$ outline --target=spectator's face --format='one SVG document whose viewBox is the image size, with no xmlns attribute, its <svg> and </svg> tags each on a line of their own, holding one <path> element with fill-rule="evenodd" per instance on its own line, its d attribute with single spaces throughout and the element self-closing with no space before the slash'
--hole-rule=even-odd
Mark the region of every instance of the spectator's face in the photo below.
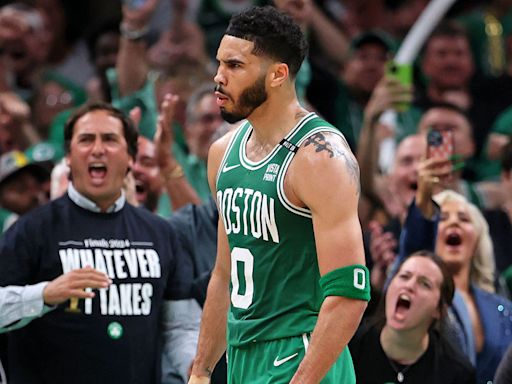
<svg viewBox="0 0 512 384">
<path fill-rule="evenodd" d="M 132 159 L 128 152 L 128 147 L 123 132 L 123 127 L 121 121 L 102 110 L 95 110 L 87 113 L 76 121 L 73 131 L 67 160 L 70 167 L 74 187 L 80 193 L 96 203 L 102 210 L 110 207 L 121 194 L 123 182 L 128 170 L 132 165 Z"/>
<path fill-rule="evenodd" d="M 347 85 L 351 88 L 369 95 L 373 90 L 378 82 L 384 74 L 385 64 L 388 58 L 387 50 L 380 44 L 376 43 L 365 43 L 355 51 L 353 55 L 349 60 L 344 71 L 343 78 Z"/>
<path fill-rule="evenodd" d="M 148 50 L 148 59 L 153 68 L 167 68 L 177 61 L 187 61 L 191 63 L 203 64 L 207 56 L 205 48 L 204 36 L 202 30 L 195 24 L 186 21 L 179 30 L 173 29 L 162 33 L 158 41 Z"/>
<path fill-rule="evenodd" d="M 23 31 L 18 32 L 15 37 L 11 37 L 4 42 L 2 47 L 7 58 L 10 67 L 14 73 L 20 76 L 27 76 L 33 73 L 42 64 L 46 57 L 45 35 L 42 28 L 43 22 L 43 16 L 35 10 L 25 11 L 14 9 L 8 9 L 3 12 L 5 17 L 17 20 L 24 25 Z M 40 22 L 40 27 L 35 31 L 34 24 L 29 20 L 38 18 Z"/>
<path fill-rule="evenodd" d="M 138 202 L 152 210 L 151 208 L 155 208 L 162 189 L 162 184 L 160 170 L 157 163 L 155 146 L 153 142 L 144 137 L 140 136 L 138 139 L 138 148 L 136 157 L 132 169 L 133 175 L 135 180 L 136 196 Z"/>
<path fill-rule="evenodd" d="M 398 9 L 388 10 L 386 17 L 390 19 L 391 23 L 390 28 L 394 35 L 398 37 L 405 37 L 420 15 L 423 11 L 426 6 L 427 2 L 426 0 L 410 0 L 403 3 Z"/>
<path fill-rule="evenodd" d="M 422 63 L 422 70 L 432 86 L 445 90 L 457 89 L 468 86 L 470 80 L 473 74 L 474 67 L 473 60 L 468 41 L 463 37 L 456 37 L 445 36 L 432 38 L 427 44 Z"/>
<path fill-rule="evenodd" d="M 396 152 L 394 164 L 391 173 L 391 180 L 394 185 L 394 189 L 397 193 L 399 198 L 405 205 L 409 205 L 416 193 L 418 181 L 418 165 L 425 151 L 426 143 L 425 139 L 418 135 L 414 135 L 405 138 L 399 145 Z"/>
<path fill-rule="evenodd" d="M 219 108 L 216 103 L 216 98 L 212 91 L 212 94 L 209 94 L 202 97 L 197 106 L 195 112 L 195 117 L 193 121 L 186 124 L 186 129 L 185 131 L 187 143 L 191 152 L 201 159 L 206 161 L 208 156 L 208 151 L 212 141 L 212 137 L 223 121 Z"/>
<path fill-rule="evenodd" d="M 36 129 L 43 138 L 47 138 L 49 133 L 49 128 L 56 115 L 65 110 L 71 108 L 74 104 L 73 94 L 57 83 L 53 81 L 49 81 L 40 85 L 40 86 L 36 93 L 33 110 L 33 116 Z"/>
<path fill-rule="evenodd" d="M 426 135 L 430 127 L 437 130 L 450 129 L 453 131 L 454 145 L 454 153 L 462 155 L 464 159 L 470 158 L 473 154 L 475 150 L 474 139 L 473 141 L 472 130 L 466 117 L 455 111 L 449 109 L 439 108 L 433 108 L 424 114 L 419 124 L 418 132 L 422 134 Z"/>
<path fill-rule="evenodd" d="M 470 214 L 467 204 L 459 201 L 452 200 L 444 202 L 441 206 L 441 211 L 436 242 L 436 253 L 439 254 L 448 265 L 452 271 L 463 271 L 469 275 L 471 261 L 475 251 L 478 238 L 478 234 Z"/>
<path fill-rule="evenodd" d="M 220 108 L 221 112 L 223 118 L 230 123 L 234 123 L 248 117 L 262 104 L 267 100 L 266 83 L 266 73 L 271 61 L 252 54 L 254 43 L 231 36 L 224 36 L 218 49 L 217 58 L 220 64 L 214 80 L 218 85 L 217 94 L 217 103 Z"/>
<path fill-rule="evenodd" d="M 95 47 L 95 59 L 94 63 L 98 74 L 104 77 L 107 69 L 115 67 L 116 63 L 117 56 L 119 49 L 119 34 L 114 32 L 108 32 L 101 35 L 96 42 Z"/>
<path fill-rule="evenodd" d="M 0 206 L 8 210 L 16 213 L 22 215 L 44 203 L 48 200 L 42 184 L 37 179 L 29 170 L 23 170 L 4 183 L 0 189 Z"/>
<path fill-rule="evenodd" d="M 46 31 L 45 30 L 48 48 L 60 48 L 55 45 L 56 41 L 65 39 L 66 17 L 64 10 L 59 0 L 35 0 L 34 5 L 41 13 L 45 19 Z"/>
<path fill-rule="evenodd" d="M 441 295 L 441 287 L 443 280 L 443 276 L 441 271 L 437 265 L 433 261 L 426 257 L 420 256 L 410 256 L 402 265 L 400 269 L 391 281 L 387 291 L 385 299 L 386 325 L 395 330 L 410 330 L 415 329 L 421 331 L 427 331 L 434 320 L 440 318 L 439 306 Z"/>
</svg>

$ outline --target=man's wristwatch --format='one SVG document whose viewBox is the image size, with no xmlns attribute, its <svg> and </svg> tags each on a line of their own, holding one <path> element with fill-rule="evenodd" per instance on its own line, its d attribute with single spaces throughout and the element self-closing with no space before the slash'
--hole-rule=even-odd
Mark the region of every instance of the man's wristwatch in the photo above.
<svg viewBox="0 0 512 384">
<path fill-rule="evenodd" d="M 132 29 L 127 26 L 123 21 L 120 25 L 120 32 L 122 37 L 128 40 L 134 41 L 138 41 L 143 39 L 148 33 L 149 31 L 149 27 L 145 26 L 139 29 Z"/>
</svg>

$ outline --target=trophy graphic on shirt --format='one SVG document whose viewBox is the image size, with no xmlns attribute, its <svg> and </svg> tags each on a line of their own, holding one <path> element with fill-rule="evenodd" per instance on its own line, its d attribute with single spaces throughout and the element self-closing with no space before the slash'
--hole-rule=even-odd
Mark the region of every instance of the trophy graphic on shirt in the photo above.
<svg viewBox="0 0 512 384">
<path fill-rule="evenodd" d="M 81 313 L 81 311 L 79 307 L 78 306 L 79 302 L 79 298 L 77 297 L 71 297 L 69 307 L 66 308 L 65 311 L 71 313 Z"/>
</svg>

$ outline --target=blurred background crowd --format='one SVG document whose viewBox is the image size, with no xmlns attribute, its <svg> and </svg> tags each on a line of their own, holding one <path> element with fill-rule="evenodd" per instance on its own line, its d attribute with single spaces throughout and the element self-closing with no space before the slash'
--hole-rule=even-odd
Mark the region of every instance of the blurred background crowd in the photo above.
<svg viewBox="0 0 512 384">
<path fill-rule="evenodd" d="M 302 103 L 341 130 L 358 159 L 361 171 L 360 221 L 365 235 L 366 260 L 371 272 L 373 290 L 372 303 L 376 303 L 393 268 L 405 254 L 421 249 L 435 250 L 448 265 L 457 289 L 451 315 L 460 318 L 460 348 L 476 368 L 479 383 L 492 378 L 512 338 L 512 308 L 507 300 L 512 293 L 512 253 L 509 247 L 512 231 L 512 0 L 457 0 L 426 41 L 413 65 L 413 84 L 405 85 L 387 72 L 387 62 L 393 58 L 404 38 L 430 2 L 424 0 L 88 0 L 1 1 L 0 16 L 0 232 L 5 231 L 18 217 L 66 191 L 67 173 L 65 161 L 63 127 L 72 110 L 89 101 L 107 101 L 129 114 L 139 126 L 138 154 L 126 187 L 129 201 L 167 218 L 189 203 L 213 209 L 206 177 L 206 162 L 210 143 L 231 128 L 223 122 L 213 94 L 217 47 L 232 14 L 254 5 L 272 4 L 290 14 L 302 27 L 308 37 L 311 49 L 297 77 L 297 91 Z M 451 129 L 454 140 L 453 162 L 447 164 L 426 158 L 426 133 L 431 129 Z M 172 105 L 172 132 L 154 135 L 168 92 L 180 97 Z M 404 240 L 424 219 L 433 225 L 433 237 L 410 246 Z M 209 246 L 206 265 L 209 269 L 215 254 Z M 395 120 L 383 118 L 387 110 L 397 110 Z M 457 297 L 465 304 L 463 312 L 457 312 L 455 304 Z M 503 326 L 498 333 L 489 328 L 497 321 Z M 456 197 L 437 194 L 444 190 L 455 191 Z M 371 304 L 367 314 L 376 310 Z"/>
</svg>

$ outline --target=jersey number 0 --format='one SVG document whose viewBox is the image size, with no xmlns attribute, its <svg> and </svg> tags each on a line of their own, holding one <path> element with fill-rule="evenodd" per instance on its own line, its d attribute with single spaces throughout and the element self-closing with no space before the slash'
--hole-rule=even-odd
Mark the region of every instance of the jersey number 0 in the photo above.
<svg viewBox="0 0 512 384">
<path fill-rule="evenodd" d="M 236 247 L 231 251 L 231 280 L 232 284 L 231 301 L 233 306 L 237 308 L 246 309 L 252 304 L 254 291 L 253 273 L 254 263 L 254 257 L 249 249 Z M 243 268 L 243 273 L 242 275 L 245 281 L 245 291 L 242 295 L 240 292 L 239 265 Z"/>
</svg>

